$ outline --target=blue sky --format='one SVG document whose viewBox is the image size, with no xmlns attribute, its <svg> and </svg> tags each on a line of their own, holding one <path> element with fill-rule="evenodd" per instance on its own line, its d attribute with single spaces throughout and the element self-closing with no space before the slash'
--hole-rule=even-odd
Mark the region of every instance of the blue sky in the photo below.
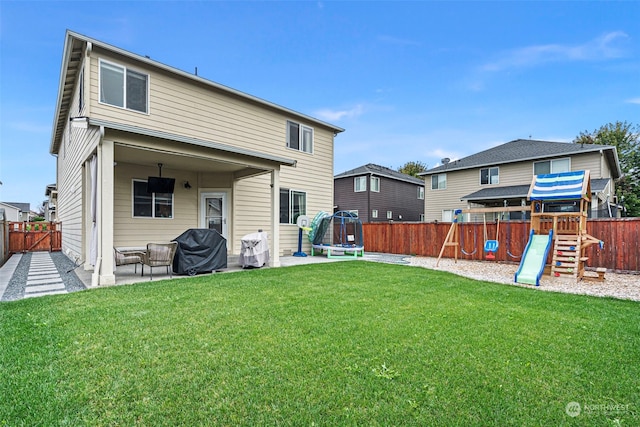
<svg viewBox="0 0 640 427">
<path fill-rule="evenodd" d="M 112 2 L 0 1 L 0 182 L 0 201 L 29 202 L 34 210 L 43 202 L 46 184 L 55 183 L 55 158 L 48 153 L 66 28 L 189 72 L 197 68 L 200 76 L 329 122 L 347 129 L 335 139 L 335 174 L 372 162 L 395 169 L 410 161 L 419 161 L 433 168 L 444 157 L 455 159 L 519 138 L 570 142 L 580 133 L 619 120 L 640 124 L 640 2 L 548 2 L 459 2 L 307 1 L 285 2 L 160 1 Z"/>
</svg>

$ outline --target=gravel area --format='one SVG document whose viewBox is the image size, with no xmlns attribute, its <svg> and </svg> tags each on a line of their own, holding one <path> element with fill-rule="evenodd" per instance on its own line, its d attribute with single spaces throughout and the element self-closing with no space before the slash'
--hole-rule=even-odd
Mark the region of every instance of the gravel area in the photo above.
<svg viewBox="0 0 640 427">
<path fill-rule="evenodd" d="M 22 255 L 20 260 L 9 282 L 5 291 L 1 296 L 0 301 L 9 301 L 18 300 L 23 298 L 28 276 L 32 253 L 27 253 Z M 73 292 L 86 289 L 84 285 L 74 272 L 75 265 L 67 256 L 60 252 L 51 252 L 50 256 L 57 269 L 59 274 L 63 281 L 67 292 Z"/>
<path fill-rule="evenodd" d="M 446 271 L 463 276 L 475 279 L 530 288 L 535 290 L 561 292 L 640 301 L 640 274 L 618 274 L 609 272 L 605 273 L 605 282 L 584 281 L 577 281 L 571 278 L 559 278 L 543 275 L 540 281 L 540 286 L 535 286 L 514 283 L 514 275 L 518 268 L 518 264 L 499 263 L 484 261 L 476 261 L 458 260 L 457 264 L 453 259 L 443 258 L 436 268 L 437 258 L 421 257 L 407 257 L 409 265 L 437 270 Z"/>
</svg>

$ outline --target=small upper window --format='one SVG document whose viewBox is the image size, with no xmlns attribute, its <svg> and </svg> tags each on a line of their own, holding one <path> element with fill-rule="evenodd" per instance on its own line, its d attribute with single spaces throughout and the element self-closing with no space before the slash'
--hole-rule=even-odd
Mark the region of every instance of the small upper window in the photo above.
<svg viewBox="0 0 640 427">
<path fill-rule="evenodd" d="M 363 192 L 367 190 L 367 181 L 365 176 L 360 176 L 362 177 L 355 177 L 354 180 L 354 192 Z"/>
<path fill-rule="evenodd" d="M 499 167 L 494 167 L 492 168 L 484 168 L 480 170 L 480 181 L 481 185 L 495 184 L 499 184 Z"/>
<path fill-rule="evenodd" d="M 372 218 L 378 218 L 378 211 L 377 209 L 373 209 L 372 212 Z"/>
<path fill-rule="evenodd" d="M 434 190 L 442 189 L 446 189 L 446 174 L 434 174 L 436 175 L 432 175 L 432 180 L 431 189 Z"/>
<path fill-rule="evenodd" d="M 534 175 L 554 173 L 569 172 L 570 170 L 570 161 L 569 157 L 564 159 L 559 159 L 537 162 L 534 163 Z"/>
<path fill-rule="evenodd" d="M 148 75 L 131 70 L 125 67 L 102 61 L 100 61 L 100 102 L 115 106 L 145 113 L 148 112 L 148 102 L 147 98 L 148 92 Z"/>
<path fill-rule="evenodd" d="M 418 195 L 418 199 L 419 199 L 423 200 L 424 198 L 425 191 L 424 187 L 417 187 Z"/>
<path fill-rule="evenodd" d="M 371 187 L 370 187 L 372 192 L 379 192 L 380 190 L 380 178 L 378 177 L 371 176 L 370 182 Z"/>
<path fill-rule="evenodd" d="M 293 149 L 309 153 L 313 153 L 313 128 L 291 121 L 287 121 L 287 147 Z"/>
</svg>

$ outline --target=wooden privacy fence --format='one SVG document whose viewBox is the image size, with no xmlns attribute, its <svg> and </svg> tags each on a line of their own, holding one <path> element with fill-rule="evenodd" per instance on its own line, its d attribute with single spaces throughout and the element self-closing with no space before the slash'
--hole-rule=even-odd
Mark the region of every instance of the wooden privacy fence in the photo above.
<svg viewBox="0 0 640 427">
<path fill-rule="evenodd" d="M 9 222 L 9 253 L 15 253 L 41 251 L 60 251 L 62 246 L 61 243 L 61 223 L 53 222 Z"/>
<path fill-rule="evenodd" d="M 604 248 L 600 249 L 598 245 L 592 245 L 585 250 L 589 260 L 585 263 L 589 267 L 604 267 L 610 270 L 625 272 L 640 272 L 640 218 L 624 218 L 608 219 L 591 219 L 587 221 L 587 233 L 604 242 Z M 451 225 L 447 222 L 437 223 L 415 223 L 383 222 L 385 223 L 363 223 L 364 245 L 365 251 L 376 252 L 437 257 Z M 498 234 L 499 247 L 495 261 L 519 263 L 529 236 L 529 221 L 501 221 Z M 463 252 L 459 252 L 459 259 L 476 260 L 484 260 L 484 223 L 460 223 L 460 246 Z M 496 239 L 496 222 L 486 223 L 488 240 Z M 454 258 L 454 247 L 446 248 L 443 257 Z"/>
</svg>

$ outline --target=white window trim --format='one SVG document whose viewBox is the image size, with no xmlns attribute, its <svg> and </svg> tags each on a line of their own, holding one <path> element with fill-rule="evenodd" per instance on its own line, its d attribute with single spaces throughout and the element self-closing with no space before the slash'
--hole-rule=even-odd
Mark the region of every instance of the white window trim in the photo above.
<svg viewBox="0 0 640 427">
<path fill-rule="evenodd" d="M 313 154 L 315 146 L 315 132 L 313 127 L 305 125 L 299 122 L 291 120 L 287 120 L 286 127 L 286 147 L 289 149 L 301 152 L 302 153 Z M 290 146 L 290 128 L 289 123 L 293 123 L 298 125 L 299 136 L 299 146 L 297 149 Z M 304 130 L 311 130 L 311 150 L 307 151 L 303 150 L 304 144 Z"/>
<path fill-rule="evenodd" d="M 500 180 L 500 171 L 499 167 L 495 166 L 497 167 L 488 167 L 480 168 L 479 173 L 479 181 L 480 185 L 484 186 L 485 185 L 498 185 Z M 497 172 L 498 182 L 494 183 L 491 182 L 491 170 L 496 168 Z M 488 181 L 486 184 L 482 183 L 482 171 L 484 170 L 488 170 Z"/>
<path fill-rule="evenodd" d="M 155 217 L 155 193 L 151 193 L 151 216 L 135 216 L 135 182 L 142 182 L 146 183 L 149 181 L 142 179 L 132 179 L 131 190 L 131 196 L 132 218 L 137 219 L 163 220 L 173 220 L 175 217 L 175 202 L 174 193 L 171 193 L 171 217 Z"/>
<path fill-rule="evenodd" d="M 113 62 L 100 59 L 99 62 L 98 72 L 99 76 L 98 85 L 98 102 L 99 104 L 121 109 L 132 112 L 146 115 L 150 115 L 150 104 L 149 100 L 150 96 L 150 77 L 149 73 L 121 65 Z M 123 96 L 124 106 L 120 106 L 101 101 L 102 79 L 102 63 L 123 69 L 124 81 L 124 91 Z M 146 76 L 146 111 L 141 111 L 133 109 L 127 108 L 126 85 L 126 76 L 127 70 L 129 70 Z"/>
<path fill-rule="evenodd" d="M 447 188 L 447 174 L 445 173 L 440 173 L 431 175 L 432 177 L 434 176 L 438 176 L 443 175 L 444 177 L 444 187 L 440 188 L 439 189 L 439 184 L 438 186 L 437 188 L 433 188 L 433 178 L 431 178 L 431 190 L 437 191 L 438 190 L 446 190 Z M 439 179 L 438 178 L 438 183 L 439 183 Z"/>
<path fill-rule="evenodd" d="M 292 222 L 293 220 L 294 214 L 292 210 L 293 206 L 291 198 L 293 192 L 299 193 L 303 193 L 305 196 L 305 200 L 304 213 L 300 215 L 307 215 L 308 209 L 307 211 L 308 205 L 308 192 L 303 190 L 294 189 L 292 188 L 280 187 L 280 190 L 287 190 L 289 197 L 289 222 L 285 223 L 278 223 L 281 225 L 293 225 L 297 226 L 296 222 Z"/>
<path fill-rule="evenodd" d="M 371 192 L 380 192 L 380 179 L 379 177 L 371 176 L 370 179 L 370 184 Z M 375 180 L 377 183 L 377 189 L 374 189 L 373 181 Z"/>
<path fill-rule="evenodd" d="M 378 218 L 378 209 L 373 209 L 372 212 L 372 218 Z"/>
<path fill-rule="evenodd" d="M 424 200 L 425 194 L 425 188 L 421 186 L 418 186 L 417 189 L 418 195 L 418 199 L 420 200 Z"/>
<path fill-rule="evenodd" d="M 354 177 L 354 192 L 366 192 L 367 190 L 367 177 L 365 176 L 357 176 L 359 177 Z M 359 181 L 363 181 L 364 183 L 364 188 L 358 189 L 357 182 Z"/>
<path fill-rule="evenodd" d="M 386 215 L 387 219 L 393 219 L 393 212 L 391 211 L 387 211 Z"/>
<path fill-rule="evenodd" d="M 571 161 L 571 157 L 565 157 L 563 158 L 551 159 L 538 161 L 534 161 L 532 167 L 533 175 L 537 175 L 535 173 L 535 165 L 540 163 L 549 162 L 550 164 L 550 172 L 548 173 L 560 173 L 558 172 L 553 172 L 552 170 L 553 166 L 552 166 L 554 162 L 559 161 L 563 161 L 568 160 L 569 165 L 568 170 L 569 171 L 573 170 L 572 169 Z"/>
</svg>

